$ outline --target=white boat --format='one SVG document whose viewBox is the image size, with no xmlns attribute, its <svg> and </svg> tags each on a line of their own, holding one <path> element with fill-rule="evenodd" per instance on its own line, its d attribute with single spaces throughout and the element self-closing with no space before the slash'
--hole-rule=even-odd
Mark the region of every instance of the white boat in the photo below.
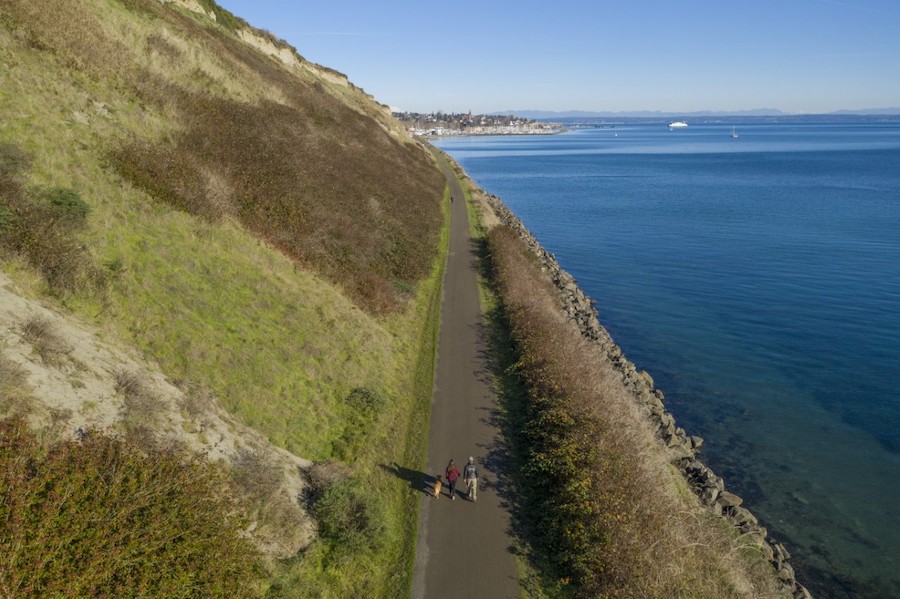
<svg viewBox="0 0 900 599">
<path fill-rule="evenodd" d="M 671 129 L 680 128 L 684 128 L 688 127 L 688 123 L 681 121 L 674 121 L 669 123 L 668 127 Z"/>
<path fill-rule="evenodd" d="M 739 137 L 736 133 L 734 126 L 731 133 L 731 138 L 735 139 Z"/>
</svg>

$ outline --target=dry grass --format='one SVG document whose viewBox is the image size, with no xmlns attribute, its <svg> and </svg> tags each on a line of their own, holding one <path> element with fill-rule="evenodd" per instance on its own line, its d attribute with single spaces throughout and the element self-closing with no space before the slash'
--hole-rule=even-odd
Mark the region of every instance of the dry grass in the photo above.
<svg viewBox="0 0 900 599">
<path fill-rule="evenodd" d="M 135 370 L 120 370 L 115 373 L 115 389 L 124 399 L 124 410 L 123 421 L 129 430 L 145 429 L 152 430 L 159 426 L 160 419 L 165 411 L 160 399 L 150 386 L 145 373 Z"/>
<path fill-rule="evenodd" d="M 541 274 L 535 259 L 512 230 L 499 225 L 490 233 L 490 253 L 505 313 L 518 352 L 517 375 L 524 381 L 528 397 L 524 434 L 527 451 L 525 470 L 532 485 L 526 504 L 538 554 L 551 564 L 554 577 L 581 597 L 749 597 L 777 595 L 773 575 L 764 560 L 753 560 L 753 549 L 740 542 L 728 525 L 704 512 L 691 494 L 683 492 L 683 481 L 670 467 L 662 446 L 606 357 L 563 318 L 555 291 Z"/>
<path fill-rule="evenodd" d="M 0 417 L 6 417 L 14 415 L 24 415 L 29 413 L 35 402 L 32 392 L 27 383 L 27 374 L 19 365 L 0 353 Z"/>
<path fill-rule="evenodd" d="M 22 338 L 32 346 L 35 352 L 39 354 L 45 363 L 58 366 L 64 363 L 69 355 L 73 350 L 72 346 L 58 333 L 56 328 L 51 320 L 42 316 L 34 316 L 23 322 L 19 327 Z"/>
<path fill-rule="evenodd" d="M 215 408 L 216 400 L 214 393 L 203 385 L 189 380 L 179 380 L 175 383 L 183 393 L 181 403 L 181 407 L 188 417 L 198 421 L 202 421 L 204 417 L 212 414 Z"/>
</svg>

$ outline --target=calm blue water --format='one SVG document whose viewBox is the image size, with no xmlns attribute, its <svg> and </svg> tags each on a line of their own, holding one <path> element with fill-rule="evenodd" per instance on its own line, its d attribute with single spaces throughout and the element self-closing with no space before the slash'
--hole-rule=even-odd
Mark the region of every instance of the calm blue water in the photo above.
<svg viewBox="0 0 900 599">
<path fill-rule="evenodd" d="M 632 361 L 652 374 L 681 426 L 707 440 L 702 456 L 743 497 L 776 538 L 789 545 L 800 578 L 820 597 L 900 597 L 900 467 L 900 125 L 739 125 L 739 139 L 730 139 L 731 126 L 693 126 L 677 132 L 660 125 L 619 126 L 615 128 L 582 130 L 551 137 L 448 138 L 437 141 L 484 189 L 501 197 L 598 304 L 601 320 Z"/>
</svg>

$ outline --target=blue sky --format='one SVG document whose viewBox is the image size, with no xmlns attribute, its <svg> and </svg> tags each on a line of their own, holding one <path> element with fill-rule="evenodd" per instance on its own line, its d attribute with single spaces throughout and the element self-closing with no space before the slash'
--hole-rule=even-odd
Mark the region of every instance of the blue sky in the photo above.
<svg viewBox="0 0 900 599">
<path fill-rule="evenodd" d="M 640 0 L 596 1 L 468 0 L 446 3 L 348 1 L 218 0 L 219 4 L 259 28 L 266 29 L 293 45 L 304 58 L 342 72 L 381 102 L 405 110 L 485 113 L 512 110 L 660 111 L 679 112 L 772 108 L 794 113 L 821 113 L 844 109 L 900 107 L 900 0 Z"/>
</svg>

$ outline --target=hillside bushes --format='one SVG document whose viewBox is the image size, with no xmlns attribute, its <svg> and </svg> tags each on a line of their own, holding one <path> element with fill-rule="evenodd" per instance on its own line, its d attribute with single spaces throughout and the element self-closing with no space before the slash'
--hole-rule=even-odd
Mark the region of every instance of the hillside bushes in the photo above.
<svg viewBox="0 0 900 599">
<path fill-rule="evenodd" d="M 25 0 L 11 0 L 0 9 L 0 18 L 35 50 L 89 78 L 115 82 L 120 91 L 135 98 L 151 123 L 160 116 L 173 125 L 164 135 L 148 135 L 147 130 L 122 130 L 120 138 L 105 144 L 104 151 L 119 174 L 157 200 L 209 220 L 230 217 L 305 266 L 343 287 L 356 303 L 374 314 L 400 310 L 414 285 L 426 275 L 435 256 L 442 219 L 440 206 L 445 182 L 428 155 L 419 145 L 397 138 L 400 128 L 391 131 L 384 111 L 356 88 L 337 86 L 289 68 L 240 40 L 233 31 L 244 23 L 209 0 L 200 3 L 218 19 L 187 13 L 153 0 L 122 0 L 116 11 L 132 13 L 127 19 L 83 2 L 75 11 L 66 0 L 47 0 L 39 6 Z M 107 20 L 115 16 L 127 35 L 111 36 Z M 187 40 L 204 51 L 185 54 L 173 40 Z M 164 22 L 170 32 L 162 36 L 158 24 Z"/>
<path fill-rule="evenodd" d="M 399 305 L 396 284 L 413 284 L 426 274 L 434 256 L 440 224 L 439 201 L 444 187 L 438 171 L 423 158 L 423 153 L 390 141 L 372 120 L 331 102 L 327 96 L 297 82 L 291 93 L 297 98 L 294 107 L 265 102 L 253 106 L 229 100 L 174 94 L 192 125 L 173 145 L 134 142 L 115 153 L 115 164 L 125 177 L 157 199 L 210 221 L 230 215 L 289 255 L 343 286 L 356 301 L 375 313 L 391 312 Z"/>
<path fill-rule="evenodd" d="M 119 439 L 87 432 L 80 441 L 63 441 L 45 450 L 20 418 L 0 420 L 0 596 L 9 597 L 155 596 L 160 597 L 244 597 L 256 595 L 260 562 L 256 551 L 241 533 L 241 518 L 224 491 L 222 473 L 199 458 L 187 459 L 175 450 L 160 448 L 148 452 L 134 436 Z"/>
<path fill-rule="evenodd" d="M 131 85 L 143 101 L 163 111 L 181 115 L 182 131 L 162 143 L 133 139 L 112 154 L 120 174 L 158 200 L 210 220 L 230 216 L 307 267 L 342 285 L 357 303 L 373 313 L 393 312 L 401 306 L 407 290 L 427 274 L 435 254 L 441 222 L 440 203 L 445 182 L 425 150 L 393 138 L 373 116 L 360 113 L 327 89 L 322 82 L 305 80 L 242 42 L 227 29 L 201 28 L 188 18 L 171 13 L 170 18 L 213 49 L 218 59 L 239 78 L 251 71 L 278 100 L 264 99 L 251 102 L 157 80 L 146 73 L 135 75 Z"/>
</svg>

